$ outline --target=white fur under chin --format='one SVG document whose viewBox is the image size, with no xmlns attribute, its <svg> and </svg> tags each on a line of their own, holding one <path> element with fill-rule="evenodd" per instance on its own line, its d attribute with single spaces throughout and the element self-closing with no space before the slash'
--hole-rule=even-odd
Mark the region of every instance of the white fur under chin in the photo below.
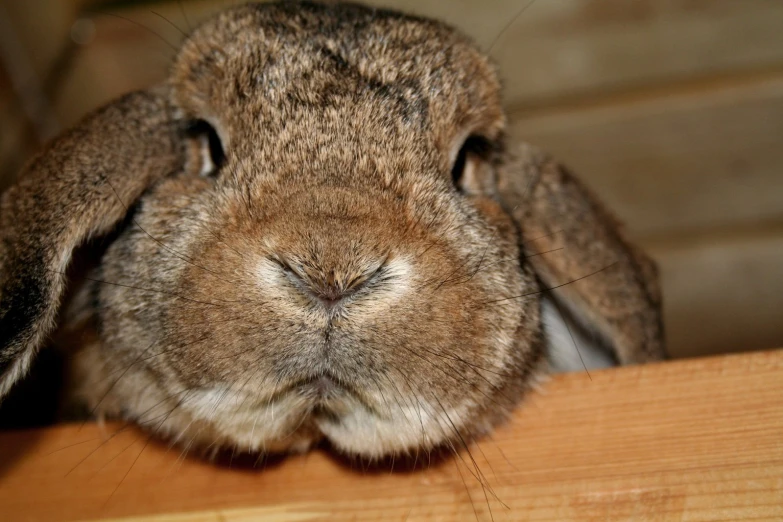
<svg viewBox="0 0 783 522">
<path fill-rule="evenodd" d="M 560 373 L 613 367 L 615 363 L 596 337 L 584 333 L 583 329 L 573 323 L 571 319 L 561 314 L 556 305 L 550 298 L 546 297 L 542 300 L 542 318 L 550 371 L 554 373 Z"/>
<path fill-rule="evenodd" d="M 377 459 L 388 454 L 407 453 L 419 448 L 426 451 L 451 438 L 455 423 L 460 426 L 471 404 L 445 410 L 421 398 L 401 397 L 399 402 L 386 403 L 380 395 L 372 400 L 384 411 L 372 413 L 360 402 L 348 394 L 336 407 L 336 420 L 326 416 L 309 417 L 313 406 L 297 391 L 290 392 L 271 402 L 261 401 L 243 391 L 223 386 L 195 389 L 173 384 L 172 389 L 162 389 L 143 372 L 131 370 L 112 387 L 112 392 L 128 399 L 122 401 L 126 418 L 185 447 L 206 449 L 233 448 L 245 452 L 297 453 L 306 451 L 324 436 L 336 447 L 347 453 Z M 104 396 L 105 390 L 99 390 L 98 396 Z M 312 428 L 299 430 L 307 424 Z"/>
<path fill-rule="evenodd" d="M 338 422 L 324 416 L 310 419 L 330 442 L 344 452 L 372 458 L 380 458 L 387 454 L 404 453 L 419 448 L 427 450 L 450 438 L 455 428 L 450 422 L 459 422 L 464 418 L 467 405 L 442 411 L 421 398 L 408 405 L 411 398 L 401 398 L 402 404 L 395 403 L 380 416 L 367 410 L 361 403 L 347 396 L 341 404 Z M 267 451 L 304 452 L 322 436 L 311 432 L 302 435 L 297 430 L 310 414 L 312 406 L 296 392 L 285 394 L 279 400 L 262 405 L 255 405 L 240 393 L 233 393 L 225 389 L 208 389 L 191 393 L 181 405 L 180 411 L 192 419 L 185 426 L 183 433 L 189 429 L 193 421 L 202 421 L 212 424 L 214 432 L 224 440 L 243 450 L 252 452 Z M 174 415 L 167 420 L 174 424 L 183 422 Z M 181 426 L 166 426 L 170 432 L 182 430 Z M 384 404 L 380 396 L 375 398 L 378 404 Z"/>
</svg>

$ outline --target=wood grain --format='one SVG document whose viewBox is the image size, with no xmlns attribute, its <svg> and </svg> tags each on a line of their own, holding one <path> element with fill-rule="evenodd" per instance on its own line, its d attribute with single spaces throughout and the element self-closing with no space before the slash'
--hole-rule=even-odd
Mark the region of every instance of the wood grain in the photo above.
<svg viewBox="0 0 783 522">
<path fill-rule="evenodd" d="M 626 224 L 635 237 L 680 234 L 765 221 L 783 221 L 783 147 L 783 73 L 738 82 L 732 81 L 679 90 L 673 89 L 560 109 L 513 115 L 512 133 L 543 148 L 568 165 L 597 192 L 606 203 Z"/>
<path fill-rule="evenodd" d="M 44 79 L 68 41 L 70 28 L 79 7 L 59 0 L 27 0 L 22 2 L 4 1 L 0 7 L 0 11 L 14 30 L 12 35 L 4 35 L 4 45 L 12 44 L 7 38 L 13 38 L 21 48 L 7 47 L 3 50 L 16 54 L 10 59 L 23 61 L 24 73 L 27 77 L 23 78 L 25 83 L 40 81 Z M 4 56 L 2 60 L 7 60 L 9 56 Z"/>
<path fill-rule="evenodd" d="M 408 520 L 661 521 L 782 520 L 783 511 L 783 350 L 593 372 L 592 381 L 583 372 L 558 376 L 525 402 L 511 422 L 489 439 L 472 446 L 472 454 L 488 486 L 486 492 L 472 475 L 475 471 L 467 455 L 415 472 L 353 470 L 320 451 L 255 470 L 221 468 L 185 457 L 133 431 L 107 426 L 108 439 L 97 425 L 59 427 L 37 431 L 0 434 L 0 506 L 4 520 L 136 520 L 140 521 L 359 520 L 398 521 Z"/>
<path fill-rule="evenodd" d="M 498 42 L 493 53 L 508 84 L 508 100 L 514 106 L 527 106 L 600 92 L 615 91 L 641 86 L 670 83 L 689 78 L 719 74 L 726 71 L 750 71 L 783 63 L 783 34 L 779 29 L 783 16 L 783 4 L 775 0 L 760 0 L 749 3 L 731 0 L 641 0 L 630 2 L 623 0 L 555 0 L 534 2 Z M 519 10 L 522 0 L 511 0 L 511 13 Z M 469 17 L 464 27 L 471 27 Z"/>
<path fill-rule="evenodd" d="M 781 316 L 783 297 L 779 285 L 783 280 L 783 226 L 766 225 L 723 230 L 708 234 L 673 236 L 643 243 L 646 249 L 658 262 L 664 298 L 664 315 L 669 353 L 674 357 L 684 357 L 768 348 L 774 346 L 783 346 L 783 322 Z"/>
</svg>

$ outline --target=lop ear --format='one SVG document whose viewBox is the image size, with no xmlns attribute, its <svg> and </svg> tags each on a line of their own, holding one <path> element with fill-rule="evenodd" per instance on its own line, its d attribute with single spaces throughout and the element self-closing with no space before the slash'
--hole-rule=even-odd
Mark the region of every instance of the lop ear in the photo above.
<svg viewBox="0 0 783 522">
<path fill-rule="evenodd" d="M 620 364 L 640 363 L 663 359 L 665 355 L 660 293 L 656 266 L 653 261 L 624 238 L 619 224 L 588 190 L 562 166 L 533 147 L 522 143 L 512 154 L 512 159 L 498 171 L 498 194 L 502 204 L 513 217 L 521 231 L 522 251 L 547 290 L 581 325 L 598 334 L 612 350 Z"/>
<path fill-rule="evenodd" d="M 184 161 L 184 148 L 165 89 L 129 94 L 93 113 L 74 128 L 58 137 L 21 172 L 17 182 L 0 196 L 0 399 L 27 370 L 33 357 L 55 325 L 56 316 L 65 286 L 65 272 L 74 249 L 90 237 L 108 232 L 126 215 L 128 208 L 151 183 L 180 168 Z"/>
</svg>

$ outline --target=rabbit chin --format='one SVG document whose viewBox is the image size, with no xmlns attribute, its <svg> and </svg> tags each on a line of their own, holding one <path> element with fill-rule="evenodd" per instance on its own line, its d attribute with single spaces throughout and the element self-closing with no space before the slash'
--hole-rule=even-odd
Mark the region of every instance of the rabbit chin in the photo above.
<svg viewBox="0 0 783 522">
<path fill-rule="evenodd" d="M 226 386 L 214 386 L 196 389 L 171 382 L 163 383 L 147 372 L 130 370 L 117 379 L 118 372 L 99 350 L 82 350 L 75 359 L 73 374 L 78 385 L 73 399 L 85 405 L 101 418 L 122 418 L 189 451 L 213 456 L 220 451 L 255 453 L 297 453 L 306 451 L 325 438 L 340 452 L 367 458 L 377 458 L 428 451 L 455 439 L 455 430 L 463 428 L 476 405 L 469 401 L 456 407 L 444 407 L 439 402 L 431 403 L 420 397 L 399 397 L 389 404 L 382 390 L 360 395 L 338 387 L 327 391 L 313 391 L 314 382 L 307 381 L 259 401 L 259 394 Z M 102 367 L 101 376 L 94 371 Z"/>
<path fill-rule="evenodd" d="M 447 409 L 446 413 L 427 404 L 383 406 L 379 408 L 370 406 L 363 400 L 348 393 L 339 391 L 328 399 L 317 399 L 298 388 L 281 395 L 273 401 L 254 405 L 238 394 L 231 396 L 225 390 L 215 389 L 196 394 L 186 408 L 193 417 L 193 427 L 205 423 L 213 427 L 199 436 L 197 427 L 189 436 L 201 438 L 200 445 L 216 443 L 255 453 L 264 452 L 304 452 L 323 439 L 327 439 L 332 446 L 344 453 L 371 458 L 380 458 L 395 454 L 410 453 L 431 449 L 453 438 L 454 428 L 450 422 L 460 422 L 468 408 Z M 214 407 L 217 401 L 222 403 L 221 407 Z"/>
</svg>

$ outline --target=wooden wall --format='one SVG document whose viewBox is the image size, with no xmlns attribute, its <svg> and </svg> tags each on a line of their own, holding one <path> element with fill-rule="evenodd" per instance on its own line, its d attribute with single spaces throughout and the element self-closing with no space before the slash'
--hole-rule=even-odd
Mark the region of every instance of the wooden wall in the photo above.
<svg viewBox="0 0 783 522">
<path fill-rule="evenodd" d="M 776 0 L 505 0 L 494 1 L 370 0 L 371 4 L 397 7 L 446 20 L 473 36 L 496 59 L 505 81 L 505 95 L 514 134 L 547 149 L 572 167 L 626 223 L 630 235 L 647 247 L 661 265 L 669 342 L 673 355 L 682 356 L 783 346 L 783 17 L 783 2 Z M 232 0 L 186 0 L 182 2 L 102 2 L 41 0 L 25 3 L 2 0 L 3 10 L 19 33 L 24 49 L 48 95 L 46 101 L 55 123 L 67 127 L 90 109 L 120 93 L 161 80 L 183 30 Z M 5 166 L 19 163 L 7 158 L 27 154 L 24 146 L 10 140 L 9 124 L 0 117 L 0 158 Z M 0 76 L 0 99 L 5 105 L 13 95 L 7 77 Z"/>
</svg>

